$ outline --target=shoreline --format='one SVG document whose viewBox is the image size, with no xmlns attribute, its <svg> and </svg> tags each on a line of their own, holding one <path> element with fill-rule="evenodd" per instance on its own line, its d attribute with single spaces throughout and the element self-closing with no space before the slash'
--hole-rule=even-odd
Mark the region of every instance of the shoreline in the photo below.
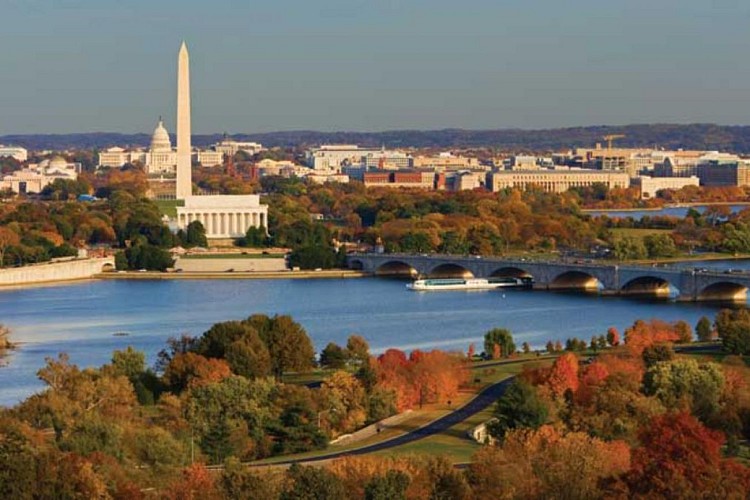
<svg viewBox="0 0 750 500">
<path fill-rule="evenodd" d="M 371 277 L 372 273 L 341 269 L 332 269 L 317 271 L 259 271 L 237 272 L 183 272 L 179 273 L 149 272 L 140 272 L 136 271 L 99 273 L 93 276 L 94 279 L 131 280 L 174 280 L 205 279 L 323 279 L 360 278 Z"/>
<path fill-rule="evenodd" d="M 666 204 L 660 207 L 630 208 L 582 208 L 580 212 L 587 213 L 601 213 L 605 214 L 608 212 L 656 212 L 671 208 L 682 208 L 717 206 L 750 206 L 750 202 L 745 201 L 733 202 L 730 201 L 726 202 L 696 202 L 674 203 Z"/>
</svg>

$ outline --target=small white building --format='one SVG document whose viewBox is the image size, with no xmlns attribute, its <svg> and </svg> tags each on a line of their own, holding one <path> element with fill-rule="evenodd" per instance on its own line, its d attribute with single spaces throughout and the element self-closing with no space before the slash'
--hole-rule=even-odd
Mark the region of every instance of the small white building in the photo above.
<svg viewBox="0 0 750 500">
<path fill-rule="evenodd" d="M 0 157 L 11 157 L 15 159 L 20 162 L 28 161 L 28 152 L 25 148 L 13 146 L 8 146 L 0 145 Z"/>
<path fill-rule="evenodd" d="M 220 195 L 218 196 L 190 196 L 185 198 L 183 207 L 177 207 L 177 227 L 184 230 L 193 221 L 200 221 L 205 229 L 207 238 L 238 238 L 244 236 L 250 227 L 268 227 L 268 206 L 260 204 L 260 199 L 258 195 Z"/>
<path fill-rule="evenodd" d="M 632 185 L 640 188 L 641 199 L 654 198 L 657 194 L 660 190 L 678 190 L 688 186 L 699 186 L 699 177 L 695 176 L 685 177 L 658 177 L 640 176 L 631 180 Z"/>
</svg>

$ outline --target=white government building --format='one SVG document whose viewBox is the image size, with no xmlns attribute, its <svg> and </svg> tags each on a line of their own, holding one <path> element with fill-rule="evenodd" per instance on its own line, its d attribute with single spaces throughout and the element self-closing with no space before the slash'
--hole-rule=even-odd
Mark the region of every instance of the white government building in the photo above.
<svg viewBox="0 0 750 500">
<path fill-rule="evenodd" d="M 219 196 L 192 196 L 185 198 L 185 207 L 177 207 L 177 226 L 184 229 L 193 221 L 199 221 L 204 227 L 208 238 L 234 238 L 243 237 L 250 227 L 267 227 L 268 206 L 260 204 L 259 195 L 221 195 Z"/>
</svg>

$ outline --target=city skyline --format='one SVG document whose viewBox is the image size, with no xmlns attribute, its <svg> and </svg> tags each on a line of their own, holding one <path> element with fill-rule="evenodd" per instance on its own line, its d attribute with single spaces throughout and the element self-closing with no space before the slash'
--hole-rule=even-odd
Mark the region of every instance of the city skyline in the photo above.
<svg viewBox="0 0 750 500">
<path fill-rule="evenodd" d="M 640 0 L 602 5 L 586 0 L 577 0 L 575 9 L 544 0 L 529 3 L 473 1 L 456 11 L 448 1 L 373 4 L 327 0 L 311 5 L 295 0 L 249 7 L 221 1 L 209 7 L 194 2 L 150 4 L 137 0 L 124 7 L 108 1 L 70 0 L 54 3 L 13 1 L 3 8 L 8 24 L 0 40 L 13 49 L 0 55 L 3 66 L 0 133 L 148 132 L 159 115 L 174 117 L 174 52 L 184 38 L 199 62 L 192 68 L 195 86 L 202 91 L 194 96 L 195 133 L 254 133 L 286 130 L 355 131 L 461 128 L 469 129 L 538 128 L 603 124 L 708 122 L 726 124 L 747 124 L 745 103 L 750 95 L 750 65 L 744 56 L 750 43 L 745 27 L 750 16 L 750 7 L 725 0 L 706 7 L 697 1 L 649 3 Z M 167 120 L 167 129 L 176 130 L 175 124 Z"/>
</svg>

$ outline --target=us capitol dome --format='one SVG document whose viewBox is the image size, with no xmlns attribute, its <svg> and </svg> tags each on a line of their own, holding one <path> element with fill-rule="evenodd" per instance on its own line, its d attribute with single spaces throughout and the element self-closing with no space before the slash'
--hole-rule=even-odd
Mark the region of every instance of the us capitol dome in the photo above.
<svg viewBox="0 0 750 500">
<path fill-rule="evenodd" d="M 157 125 L 152 135 L 150 150 L 152 152 L 161 151 L 159 152 L 167 151 L 171 151 L 172 149 L 171 141 L 168 132 L 164 126 L 161 117 L 160 117 Z"/>
</svg>

